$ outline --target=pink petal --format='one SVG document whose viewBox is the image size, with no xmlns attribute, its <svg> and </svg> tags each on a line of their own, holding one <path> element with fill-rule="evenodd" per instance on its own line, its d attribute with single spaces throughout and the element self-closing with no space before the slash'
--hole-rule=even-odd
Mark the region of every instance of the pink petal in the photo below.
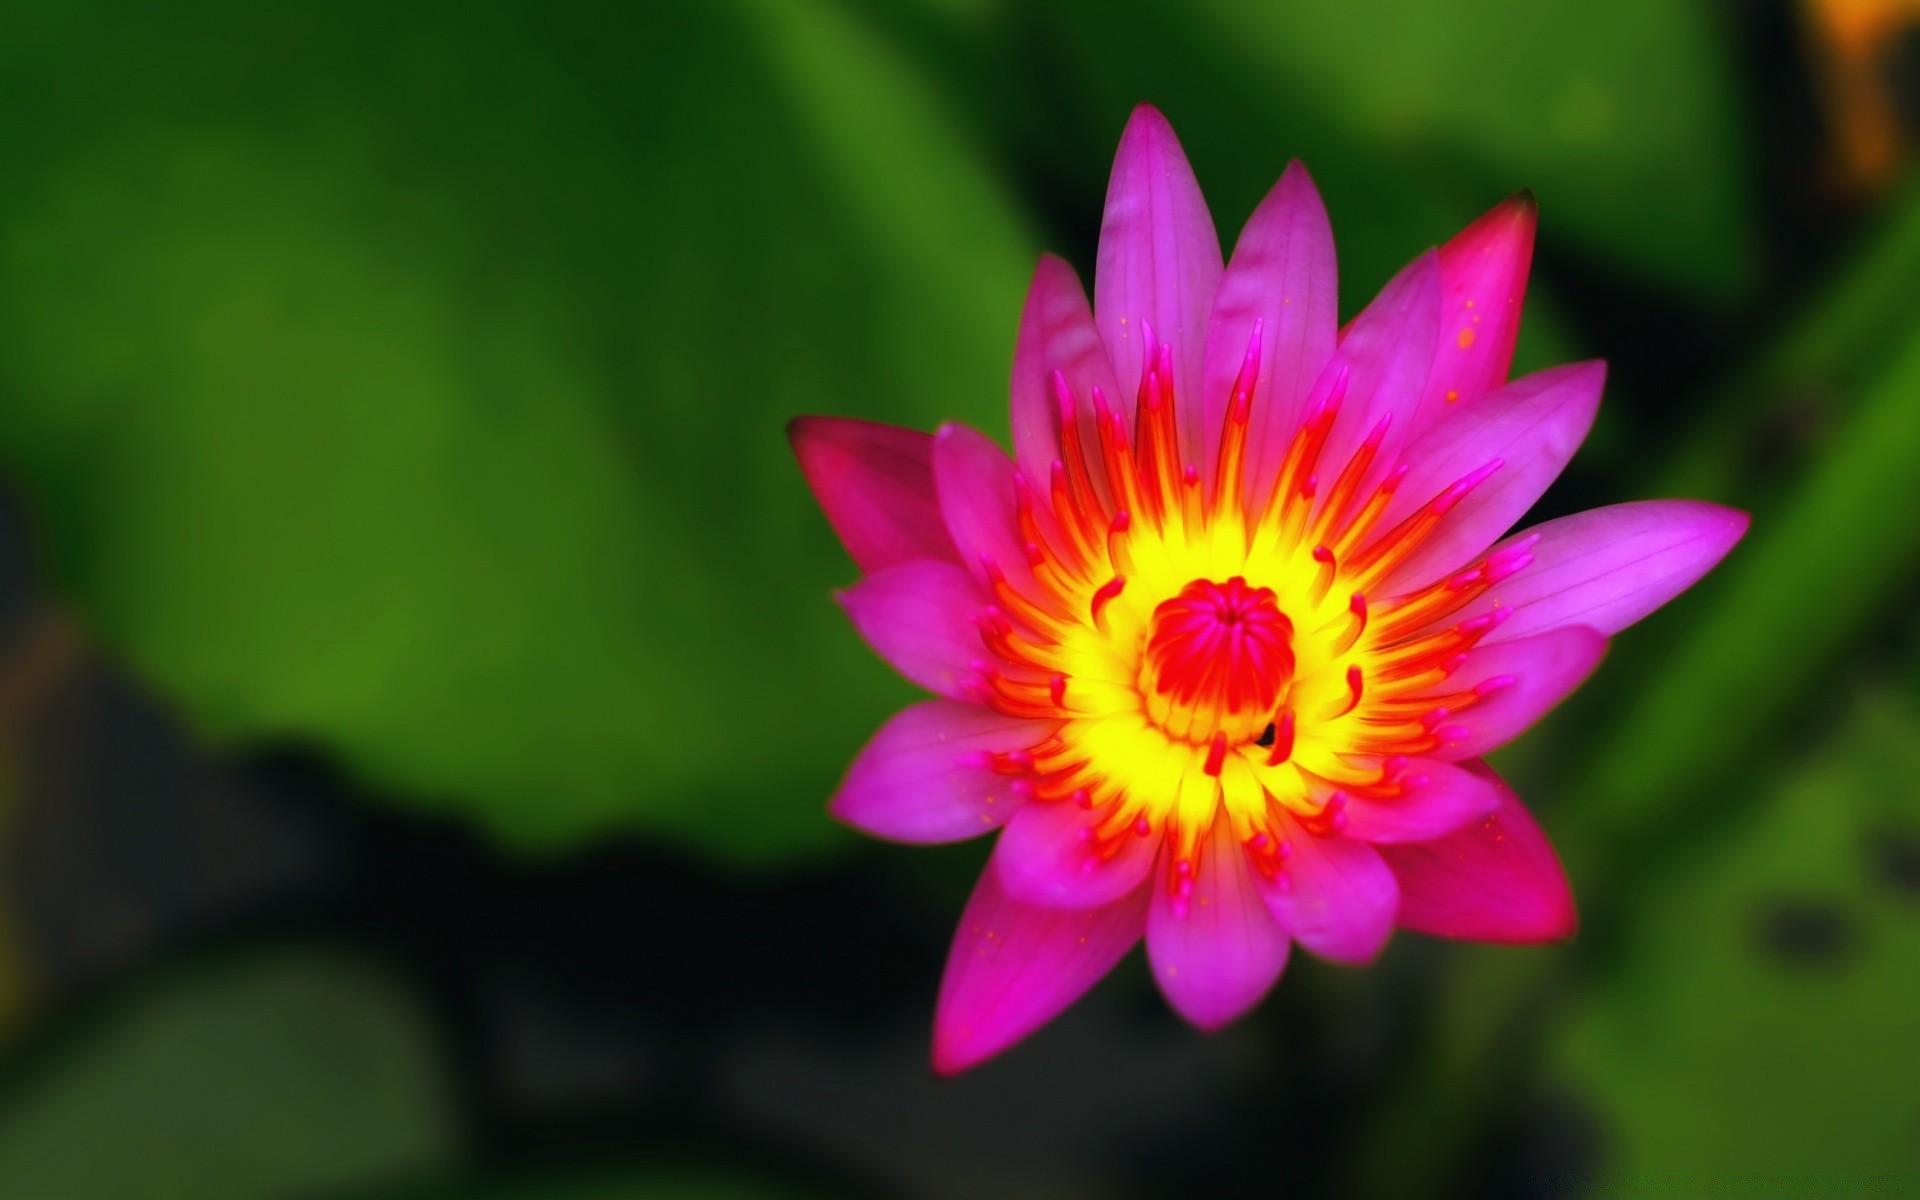
<svg viewBox="0 0 1920 1200">
<path fill-rule="evenodd" d="M 1531 194 L 1523 191 L 1487 212 L 1439 250 L 1443 309 L 1439 344 L 1417 424 L 1422 428 L 1444 417 L 1450 406 L 1465 404 L 1505 383 L 1517 340 L 1537 221 L 1537 207 Z"/>
<path fill-rule="evenodd" d="M 982 875 L 962 917 L 946 967 L 936 1012 L 933 1054 L 933 1069 L 946 1076 L 965 1070 L 1001 1052 L 1051 1019 L 1099 981 L 1142 936 L 1147 898 L 1145 887 L 1104 908 L 1083 910 L 1034 907 L 1005 894 L 991 869 Z"/>
<path fill-rule="evenodd" d="M 1147 920 L 1147 951 L 1154 978 L 1171 1005 L 1193 1024 L 1210 1031 L 1221 1027 L 1253 1008 L 1277 982 L 1287 959 L 1289 942 L 1262 899 L 1243 849 L 1234 841 L 1226 820 L 1218 820 L 1195 876 L 1191 893 L 1182 900 L 1169 892 L 1167 872 L 1158 872 Z"/>
<path fill-rule="evenodd" d="M 1065 386 L 1080 420 L 1082 440 L 1090 456 L 1098 454 L 1091 397 L 1096 386 L 1112 403 L 1120 393 L 1079 278 L 1066 262 L 1051 255 L 1043 256 L 1035 272 L 1025 304 L 1014 353 L 1011 384 L 1011 417 L 1016 460 L 1024 476 L 1037 488 L 1049 487 L 1051 464 L 1061 457 L 1059 420 L 1061 412 L 1055 374 Z"/>
<path fill-rule="evenodd" d="M 1117 412 L 1131 414 L 1143 371 L 1144 336 L 1149 326 L 1156 342 L 1171 346 L 1175 391 L 1183 421 L 1183 455 L 1191 461 L 1200 451 L 1201 388 L 1208 317 L 1222 273 L 1222 258 L 1212 220 L 1188 161 L 1166 117 L 1144 103 L 1135 109 L 1120 142 L 1112 169 L 1099 242 L 1095 280 L 1095 318 L 1122 394 L 1111 398 Z"/>
<path fill-rule="evenodd" d="M 997 773 L 984 761 L 987 756 L 1025 751 L 1053 732 L 1055 724 L 1010 717 L 980 706 L 931 699 L 914 705 L 892 717 L 858 754 L 829 807 L 833 816 L 875 837 L 905 843 L 936 843 L 962 840 L 985 833 L 1005 822 L 1019 804 L 1007 775 Z"/>
<path fill-rule="evenodd" d="M 1261 327 L 1252 399 L 1246 469 L 1249 496 L 1254 495 L 1256 482 L 1272 478 L 1299 423 L 1309 393 L 1334 350 L 1337 328 L 1337 270 L 1332 232 L 1324 206 L 1306 169 L 1297 161 L 1290 164 L 1243 229 L 1219 286 L 1209 321 L 1205 357 L 1203 470 L 1211 472 L 1217 462 L 1221 433 L 1235 385 L 1245 367 L 1256 323 Z"/>
<path fill-rule="evenodd" d="M 922 559 L 893 566 L 870 575 L 837 596 L 862 637 L 908 680 L 930 691 L 957 699 L 968 699 L 965 683 L 975 675 L 969 666 L 988 654 L 973 620 L 990 602 L 972 575 L 953 563 Z"/>
<path fill-rule="evenodd" d="M 984 434 L 955 423 L 946 423 L 934 435 L 933 472 L 940 508 L 960 560 L 981 580 L 990 580 L 989 563 L 1025 592 L 1032 589 L 1030 559 L 1018 528 L 1016 471 L 1002 449 Z"/>
<path fill-rule="evenodd" d="M 1513 792 L 1482 762 L 1467 765 L 1494 784 L 1500 798 L 1499 809 L 1468 829 L 1425 844 L 1383 847 L 1381 853 L 1399 880 L 1401 897 L 1398 923 L 1402 928 L 1443 937 L 1503 942 L 1530 942 L 1570 937 L 1578 927 L 1574 903 L 1565 873 L 1547 838 Z"/>
<path fill-rule="evenodd" d="M 1316 955 L 1341 962 L 1365 963 L 1377 956 L 1390 934 L 1398 904 L 1398 887 L 1376 848 L 1351 837 L 1314 835 L 1289 818 L 1283 818 L 1288 852 L 1279 874 L 1271 879 L 1258 873 L 1253 877 L 1276 921 L 1302 946 Z"/>
<path fill-rule="evenodd" d="M 1500 642 L 1578 623 L 1610 635 L 1632 625 L 1692 586 L 1731 551 L 1748 529 L 1750 518 L 1742 512 L 1702 501 L 1658 500 L 1626 503 L 1591 510 L 1537 525 L 1500 544 L 1502 548 L 1529 542 L 1533 562 L 1464 609 L 1462 616 L 1474 616 L 1500 605 L 1509 617 L 1488 636 Z"/>
<path fill-rule="evenodd" d="M 1600 632 L 1584 626 L 1569 626 L 1525 638 L 1480 646 L 1468 654 L 1467 661 L 1435 690 L 1444 694 L 1484 689 L 1484 697 L 1450 718 L 1437 730 L 1443 741 L 1431 756 L 1450 761 L 1477 756 L 1506 744 L 1527 730 L 1575 689 L 1595 670 L 1606 650 L 1606 639 Z"/>
<path fill-rule="evenodd" d="M 1347 795 L 1343 810 L 1347 819 L 1344 835 L 1378 845 L 1428 841 L 1454 832 L 1493 811 L 1500 801 L 1496 789 L 1483 778 L 1454 764 L 1434 759 L 1413 759 L 1400 777 L 1409 789 L 1406 795 L 1386 800 Z"/>
<path fill-rule="evenodd" d="M 1378 528 L 1389 530 L 1483 467 L 1499 464 L 1460 499 L 1425 543 L 1393 573 L 1386 591 L 1411 591 L 1457 569 L 1488 548 L 1532 507 L 1564 468 L 1590 431 L 1605 381 L 1605 363 L 1594 361 L 1555 367 L 1513 382 L 1431 428 L 1404 452 L 1409 468 Z"/>
<path fill-rule="evenodd" d="M 1117 848 L 1109 847 L 1103 852 L 1094 839 L 1094 829 L 1104 814 L 1082 808 L 1067 800 L 1030 803 L 1010 822 L 997 843 L 990 867 L 1008 893 L 1029 904 L 1053 907 L 1088 908 L 1104 906 L 1133 891 L 1148 874 L 1159 848 L 1159 839 L 1125 832 Z"/>
<path fill-rule="evenodd" d="M 1432 364 L 1440 316 L 1440 277 L 1437 255 L 1430 251 L 1403 269 L 1347 327 L 1334 354 L 1316 382 L 1310 404 L 1337 398 L 1345 387 L 1338 415 L 1317 462 L 1318 493 L 1325 498 L 1359 447 L 1377 432 L 1381 439 L 1370 469 L 1360 479 L 1363 498 L 1399 459 Z"/>
<path fill-rule="evenodd" d="M 958 559 L 941 515 L 932 478 L 932 440 L 929 434 L 888 425 L 846 418 L 802 417 L 789 422 L 789 438 L 809 484 L 836 533 L 863 572 L 919 558 Z"/>
</svg>

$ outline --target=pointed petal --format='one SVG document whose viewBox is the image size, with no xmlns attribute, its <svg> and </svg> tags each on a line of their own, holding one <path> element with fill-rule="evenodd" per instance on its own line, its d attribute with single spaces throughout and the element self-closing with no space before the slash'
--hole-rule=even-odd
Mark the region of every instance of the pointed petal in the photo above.
<svg viewBox="0 0 1920 1200">
<path fill-rule="evenodd" d="M 1283 818 L 1289 852 L 1278 875 L 1271 879 L 1256 872 L 1255 881 L 1277 922 L 1307 950 L 1325 959 L 1356 964 L 1371 961 L 1386 944 L 1398 905 L 1398 887 L 1375 847 L 1348 837 L 1314 835 L 1289 818 Z"/>
<path fill-rule="evenodd" d="M 1175 391 L 1183 421 L 1183 453 L 1190 461 L 1199 454 L 1200 395 L 1208 317 L 1223 269 L 1218 240 L 1205 201 L 1184 153 L 1166 118 L 1150 105 L 1137 106 L 1120 141 L 1110 179 L 1100 237 L 1095 278 L 1095 318 L 1121 393 L 1111 399 L 1117 412 L 1131 414 L 1143 371 L 1144 331 L 1150 326 L 1153 339 L 1172 348 Z"/>
<path fill-rule="evenodd" d="M 788 424 L 789 437 L 806 479 L 836 533 L 863 572 L 919 558 L 958 559 L 940 512 L 931 469 L 932 437 L 926 433 L 867 421 L 825 417 L 800 417 Z"/>
<path fill-rule="evenodd" d="M 1048 486 L 1052 463 L 1061 456 L 1060 427 L 1061 408 L 1055 378 L 1057 371 L 1074 405 L 1084 446 L 1096 448 L 1091 395 L 1097 386 L 1110 402 L 1120 394 L 1078 275 L 1062 260 L 1049 254 L 1041 258 L 1028 293 L 1014 353 L 1011 386 L 1011 416 L 1016 459 L 1022 473 L 1037 489 Z"/>
<path fill-rule="evenodd" d="M 1249 495 L 1260 496 L 1259 485 L 1275 473 L 1301 420 L 1309 392 L 1334 351 L 1337 328 L 1337 273 L 1333 235 L 1324 205 L 1306 169 L 1296 159 L 1248 220 L 1220 283 L 1209 320 L 1205 357 L 1202 471 L 1213 471 L 1233 390 L 1247 360 L 1256 322 L 1261 326 L 1245 468 Z"/>
<path fill-rule="evenodd" d="M 984 582 L 991 578 L 985 563 L 990 562 L 1021 590 L 1031 590 L 1032 578 L 1028 555 L 1018 527 L 1016 474 L 1014 466 L 1001 448 L 985 435 L 962 425 L 949 422 L 941 427 L 933 438 L 933 473 L 940 507 L 960 561 Z"/>
<path fill-rule="evenodd" d="M 1502 547 L 1531 542 L 1532 562 L 1462 611 L 1462 616 L 1474 616 L 1498 606 L 1508 610 L 1510 616 L 1489 635 L 1489 641 L 1506 641 L 1578 623 L 1610 635 L 1632 625 L 1692 586 L 1726 556 L 1746 532 L 1751 520 L 1746 513 L 1702 501 L 1658 500 L 1617 504 L 1539 524 L 1502 543 Z"/>
<path fill-rule="evenodd" d="M 1103 854 L 1096 846 L 1093 830 L 1105 814 L 1080 808 L 1067 800 L 1028 803 L 1007 827 L 997 843 L 990 866 L 1008 893 L 1026 903 L 1051 907 L 1090 908 L 1107 905 L 1137 888 L 1151 869 L 1159 848 L 1159 838 L 1124 833 L 1118 847 Z"/>
<path fill-rule="evenodd" d="M 1356 318 L 1341 336 L 1334 355 L 1317 380 L 1309 407 L 1336 394 L 1343 379 L 1346 391 L 1338 415 L 1318 460 L 1317 473 L 1321 495 L 1325 496 L 1362 443 L 1386 421 L 1379 452 L 1364 479 L 1361 495 L 1365 496 L 1398 460 L 1433 361 L 1440 316 L 1440 280 L 1437 255 L 1431 250 L 1403 269 Z"/>
<path fill-rule="evenodd" d="M 935 1021 L 933 1066 L 940 1074 L 953 1074 L 978 1064 L 1017 1042 L 1055 1016 L 1097 983 L 1142 936 L 1147 898 L 1145 887 L 1103 908 L 1083 910 L 1034 907 L 1010 897 L 1001 888 L 993 870 L 982 875 L 962 917 L 945 970 Z"/>
<path fill-rule="evenodd" d="M 1009 789 L 1010 780 L 983 763 L 985 755 L 1020 752 L 1038 743 L 1056 727 L 1052 723 L 1013 718 L 979 706 L 932 699 L 912 706 L 892 717 L 857 756 L 829 806 L 834 817 L 877 838 L 906 843 L 940 843 L 967 839 L 999 827 L 1018 806 L 1018 799 Z"/>
<path fill-rule="evenodd" d="M 1431 756 L 1449 761 L 1478 756 L 1504 745 L 1527 730 L 1575 689 L 1595 670 L 1606 650 L 1606 638 L 1598 632 L 1585 626 L 1569 626 L 1525 638 L 1483 645 L 1470 652 L 1465 663 L 1435 690 L 1447 694 L 1485 688 L 1485 697 L 1453 716 L 1438 732 L 1443 741 Z"/>
<path fill-rule="evenodd" d="M 923 688 L 954 699 L 968 699 L 965 683 L 974 675 L 969 666 L 987 653 L 973 619 L 990 602 L 972 575 L 953 563 L 919 559 L 877 571 L 837 595 L 859 633 L 877 653 L 910 681 Z"/>
<path fill-rule="evenodd" d="M 1532 942 L 1570 937 L 1578 927 L 1574 901 L 1564 871 L 1548 840 L 1514 793 L 1482 762 L 1467 765 L 1492 783 L 1500 798 L 1499 809 L 1467 829 L 1424 844 L 1385 847 L 1380 851 L 1400 882 L 1401 902 L 1397 922 L 1402 928 L 1443 937 L 1502 942 Z"/>
<path fill-rule="evenodd" d="M 1347 817 L 1345 836 L 1378 845 L 1428 841 L 1457 831 L 1493 811 L 1499 803 L 1498 791 L 1487 780 L 1457 765 L 1435 759 L 1413 759 L 1401 777 L 1408 790 L 1406 796 L 1384 799 L 1347 795 L 1343 811 Z"/>
<path fill-rule="evenodd" d="M 1411 591 L 1459 568 L 1487 549 L 1526 513 L 1564 469 L 1591 429 L 1605 381 L 1605 363 L 1592 361 L 1553 368 L 1530 375 L 1476 401 L 1475 405 L 1432 427 L 1404 452 L 1409 468 L 1378 528 L 1389 530 L 1477 470 L 1499 464 L 1458 502 L 1428 539 L 1387 581 L 1386 592 Z"/>
<path fill-rule="evenodd" d="M 1537 206 L 1530 192 L 1521 192 L 1483 215 L 1439 249 L 1443 308 L 1440 340 L 1417 424 L 1422 428 L 1446 418 L 1447 412 L 1505 384 L 1517 338 L 1537 223 Z"/>
<path fill-rule="evenodd" d="M 1217 821 L 1197 870 L 1191 894 L 1180 900 L 1169 893 L 1166 871 L 1157 872 L 1147 922 L 1147 953 L 1156 982 L 1171 1005 L 1193 1024 L 1208 1031 L 1220 1028 L 1254 1007 L 1276 983 L 1285 965 L 1290 942 L 1262 900 L 1244 851 L 1234 840 L 1226 820 Z"/>
</svg>

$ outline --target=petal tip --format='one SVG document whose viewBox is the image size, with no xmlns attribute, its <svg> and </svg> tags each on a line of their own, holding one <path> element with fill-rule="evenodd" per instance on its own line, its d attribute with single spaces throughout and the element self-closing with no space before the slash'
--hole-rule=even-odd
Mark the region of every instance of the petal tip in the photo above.
<svg viewBox="0 0 1920 1200">
<path fill-rule="evenodd" d="M 1150 131 L 1172 133 L 1171 123 L 1160 109 L 1150 101 L 1137 102 L 1130 113 L 1123 139 L 1137 129 L 1144 133 Z"/>
<path fill-rule="evenodd" d="M 1080 283 L 1078 273 L 1065 258 L 1050 251 L 1040 253 L 1033 276 L 1037 280 L 1049 275 L 1063 273 L 1072 278 L 1075 284 Z"/>
<path fill-rule="evenodd" d="M 1562 911 L 1556 913 L 1543 929 L 1542 941 L 1567 941 L 1575 937 L 1579 931 L 1580 924 L 1577 909 L 1569 893 Z"/>
<path fill-rule="evenodd" d="M 1302 159 L 1296 157 L 1289 160 L 1280 177 L 1280 182 L 1294 188 L 1306 189 L 1318 196 L 1318 189 L 1308 168 Z"/>
<path fill-rule="evenodd" d="M 795 455 L 804 462 L 809 452 L 809 448 L 819 440 L 822 424 L 831 419 L 812 415 L 797 415 L 787 421 L 785 427 L 786 436 Z"/>
<path fill-rule="evenodd" d="M 1223 1013 L 1208 1012 L 1204 1013 L 1176 1009 L 1181 1017 L 1190 1027 L 1207 1036 L 1217 1036 L 1257 1006 L 1258 1001 L 1234 1011 Z"/>
<path fill-rule="evenodd" d="M 1523 945 L 1557 943 L 1570 941 L 1578 934 L 1580 922 L 1571 888 L 1561 867 L 1555 874 L 1559 884 L 1558 894 L 1549 899 L 1531 926 L 1521 925 L 1500 936 L 1482 939 L 1490 942 Z M 1554 857 L 1555 866 L 1559 866 L 1557 853 Z"/>
<path fill-rule="evenodd" d="M 941 1079 L 953 1079 L 997 1057 L 1018 1042 L 1021 1038 L 976 1037 L 972 1030 L 946 1027 L 946 1018 L 944 1014 L 937 1018 L 929 1060 L 934 1075 Z"/>
<path fill-rule="evenodd" d="M 991 1057 L 993 1052 L 978 1053 L 976 1048 L 962 1046 L 936 1029 L 930 1056 L 930 1066 L 936 1076 L 943 1079 L 954 1078 Z"/>
<path fill-rule="evenodd" d="M 1743 539 L 1750 529 L 1752 521 L 1751 512 L 1722 506 L 1721 510 L 1726 520 L 1729 546 L 1736 544 Z"/>
<path fill-rule="evenodd" d="M 1715 566 L 1744 538 L 1751 526 L 1752 516 L 1748 511 L 1705 500 L 1665 501 L 1645 502 L 1650 505 L 1667 504 L 1669 511 L 1681 517 L 1683 525 L 1691 529 L 1694 537 L 1708 541 L 1715 547 L 1715 553 L 1702 571 L 1702 575 Z"/>
</svg>

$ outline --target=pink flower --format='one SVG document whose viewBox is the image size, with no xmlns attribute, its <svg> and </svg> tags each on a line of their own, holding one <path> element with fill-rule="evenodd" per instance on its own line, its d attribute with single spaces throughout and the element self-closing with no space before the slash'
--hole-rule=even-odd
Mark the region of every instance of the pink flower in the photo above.
<svg viewBox="0 0 1920 1200">
<path fill-rule="evenodd" d="M 1593 510 L 1498 540 L 1558 476 L 1590 428 L 1603 385 L 1603 364 L 1581 362 L 1507 382 L 1535 230 L 1532 199 L 1515 197 L 1407 267 L 1342 331 L 1337 323 L 1334 245 L 1324 207 L 1304 168 L 1292 163 L 1253 215 L 1224 269 L 1210 215 L 1169 123 L 1145 105 L 1135 112 L 1117 150 L 1102 226 L 1092 308 L 1069 265 L 1044 257 L 1032 282 L 1013 355 L 1011 460 L 984 435 L 951 423 L 932 435 L 847 419 L 800 418 L 791 433 L 805 476 L 865 577 L 840 597 L 860 634 L 907 678 L 938 695 L 890 719 L 855 760 L 831 807 L 837 817 L 880 838 L 926 844 L 1002 831 L 959 927 L 938 1001 L 933 1057 L 938 1071 L 960 1071 L 1008 1047 L 1076 1000 L 1144 935 L 1154 978 L 1174 1009 L 1206 1030 L 1245 1014 L 1278 980 L 1292 944 L 1339 963 L 1371 961 L 1395 926 L 1441 936 L 1520 942 L 1567 937 L 1577 922 L 1563 869 L 1532 817 L 1480 757 L 1519 735 L 1588 677 L 1614 634 L 1704 576 L 1745 533 L 1746 515 L 1704 502 L 1652 500 Z"/>
</svg>

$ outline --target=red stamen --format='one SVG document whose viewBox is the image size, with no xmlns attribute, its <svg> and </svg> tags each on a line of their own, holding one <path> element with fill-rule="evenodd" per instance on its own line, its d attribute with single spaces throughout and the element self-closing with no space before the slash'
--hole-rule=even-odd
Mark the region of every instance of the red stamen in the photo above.
<svg viewBox="0 0 1920 1200">
<path fill-rule="evenodd" d="M 1356 592 L 1351 596 L 1345 628 L 1335 643 L 1332 652 L 1336 656 L 1344 654 L 1354 646 L 1365 631 L 1368 619 L 1368 610 L 1366 598 L 1362 593 Z"/>
<path fill-rule="evenodd" d="M 1267 765 L 1274 766 L 1283 764 L 1290 760 L 1294 749 L 1296 733 L 1296 718 L 1294 712 L 1290 709 L 1281 714 L 1275 725 L 1275 738 L 1267 760 Z"/>
<path fill-rule="evenodd" d="M 1346 680 L 1349 696 L 1348 704 L 1333 716 L 1335 717 L 1345 716 L 1359 706 L 1364 690 L 1364 676 L 1361 668 L 1357 664 L 1347 667 Z"/>
<path fill-rule="evenodd" d="M 1216 733 L 1210 746 L 1208 755 L 1203 766 L 1204 773 L 1217 778 L 1222 772 L 1227 748 L 1225 733 Z"/>
</svg>

